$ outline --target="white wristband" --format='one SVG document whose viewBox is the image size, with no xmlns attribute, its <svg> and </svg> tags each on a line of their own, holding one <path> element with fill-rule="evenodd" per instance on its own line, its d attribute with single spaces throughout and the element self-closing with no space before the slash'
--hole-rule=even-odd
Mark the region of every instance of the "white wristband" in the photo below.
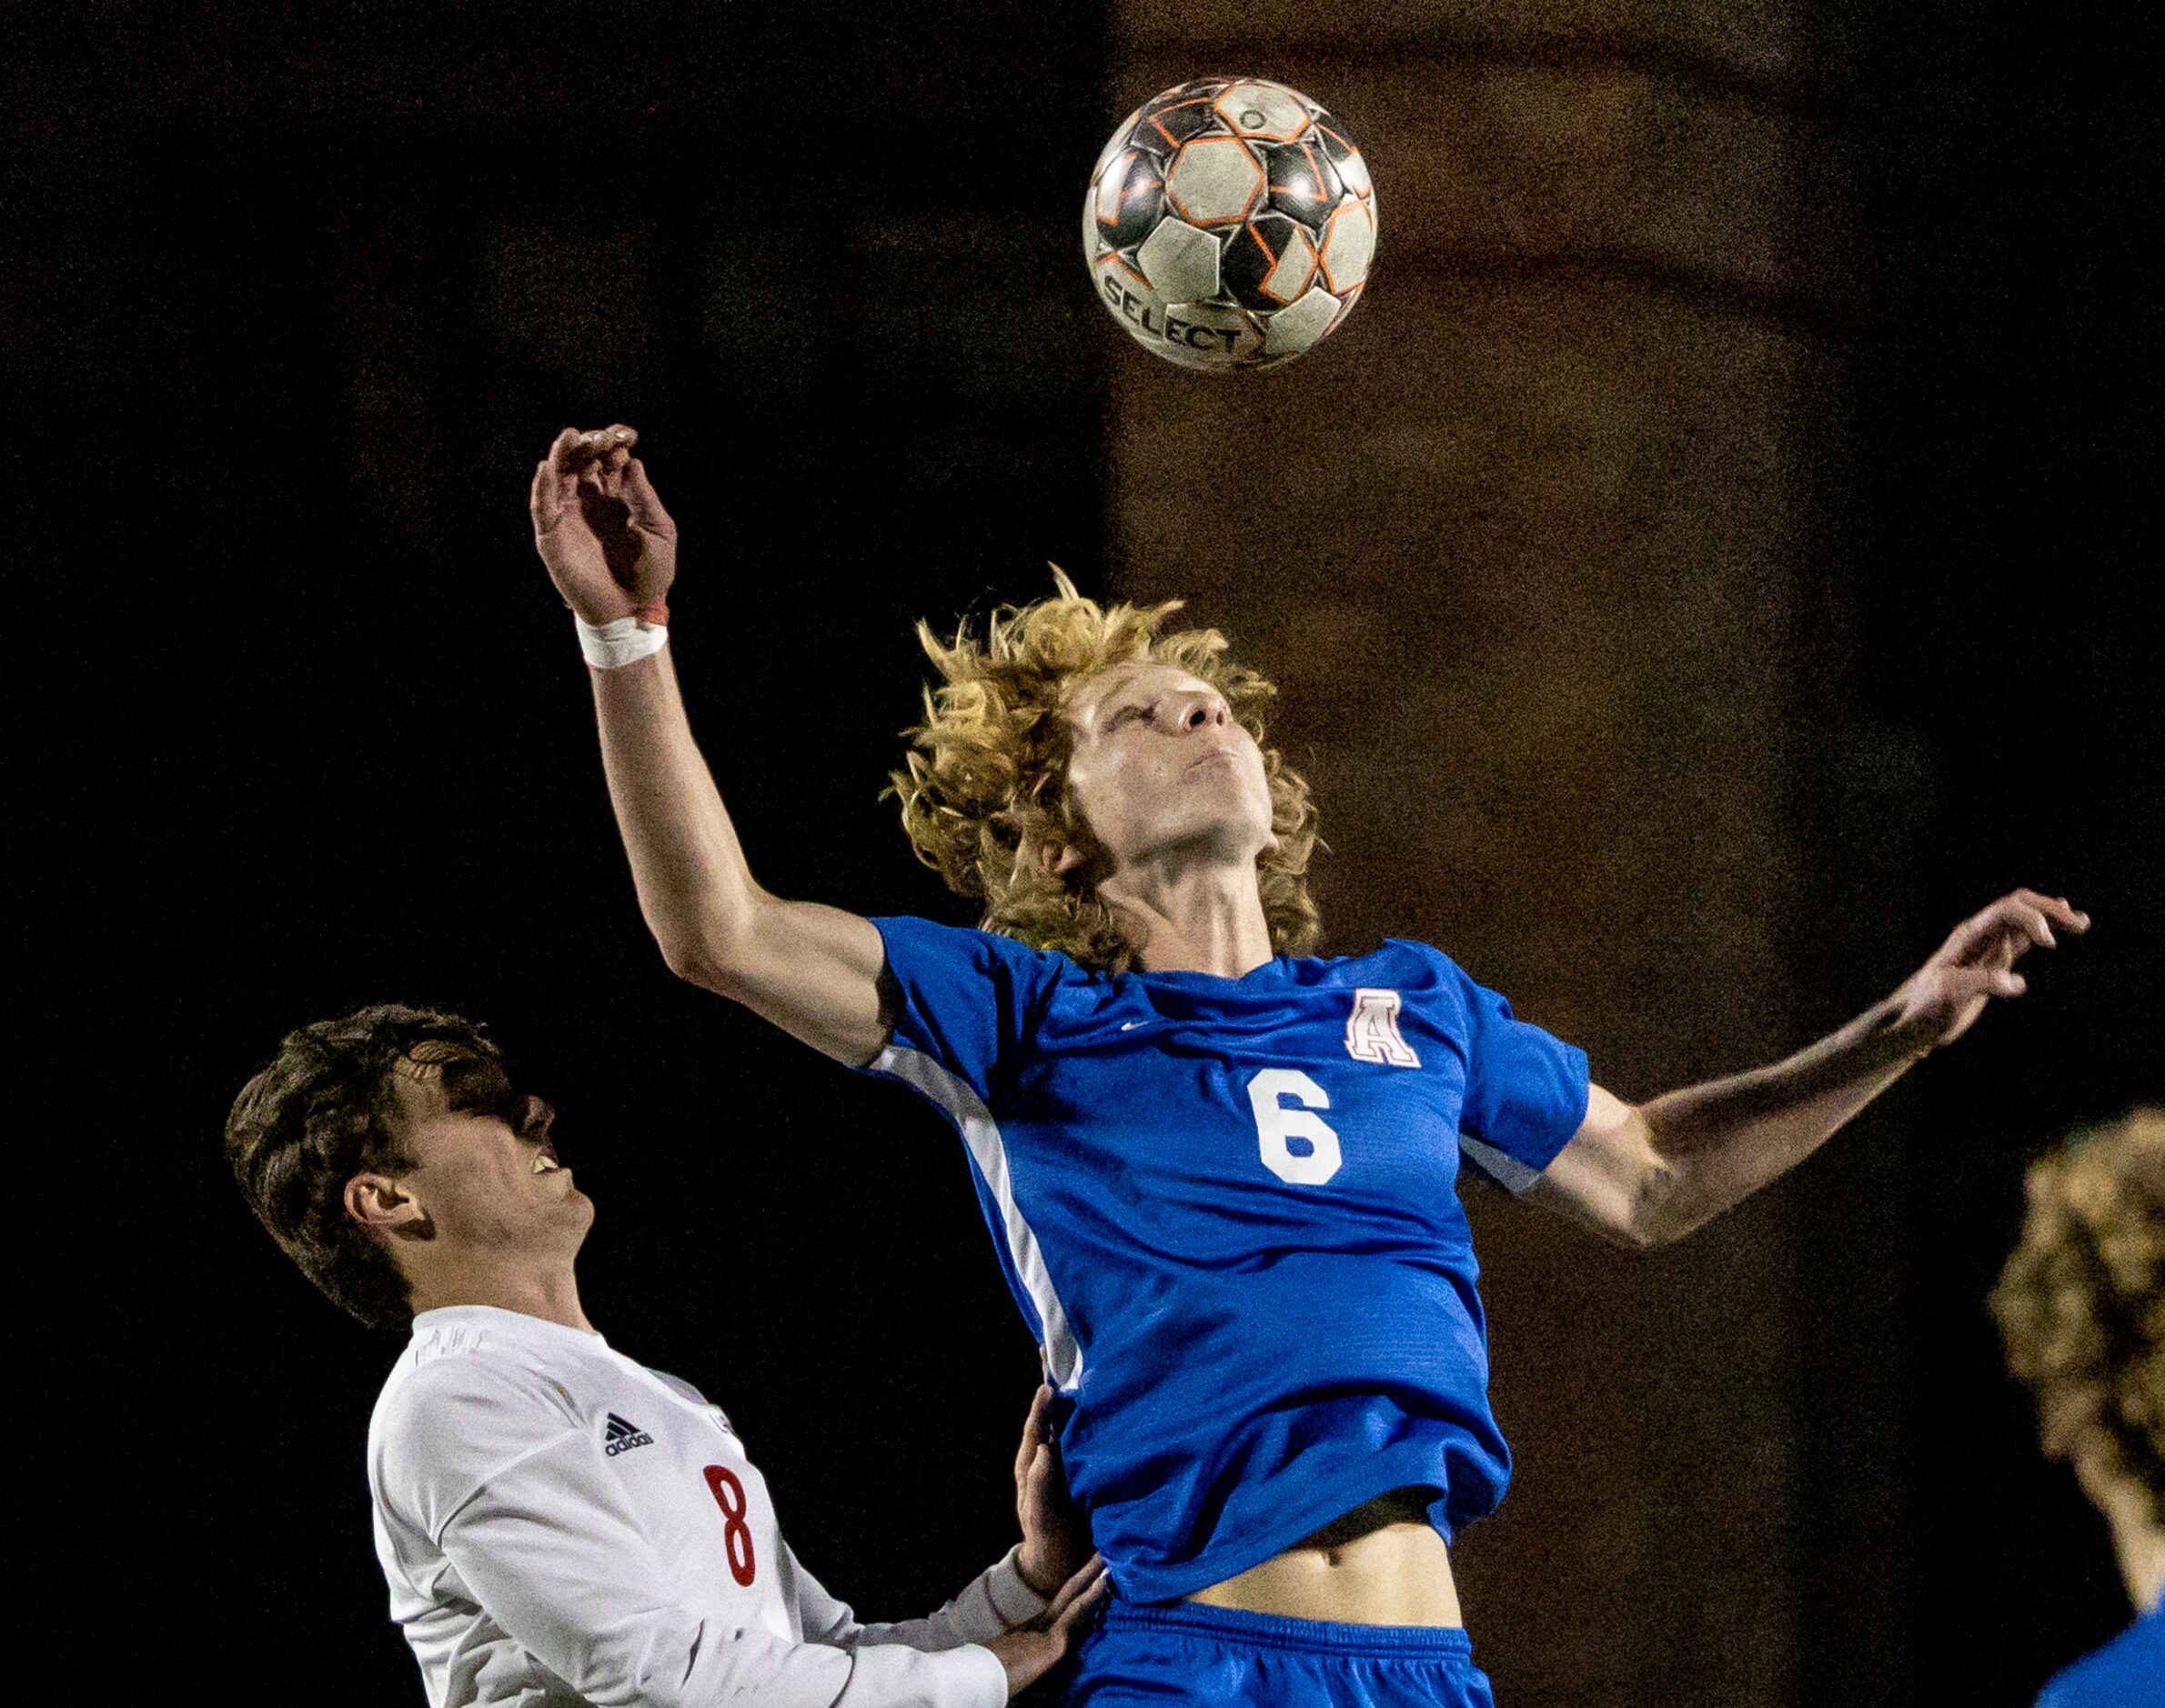
<svg viewBox="0 0 2165 1708">
<path fill-rule="evenodd" d="M 589 625 L 574 615 L 581 648 L 587 663 L 596 669 L 613 669 L 656 655 L 668 642 L 667 626 L 647 624 L 636 617 L 622 618 L 598 627 Z"/>
</svg>

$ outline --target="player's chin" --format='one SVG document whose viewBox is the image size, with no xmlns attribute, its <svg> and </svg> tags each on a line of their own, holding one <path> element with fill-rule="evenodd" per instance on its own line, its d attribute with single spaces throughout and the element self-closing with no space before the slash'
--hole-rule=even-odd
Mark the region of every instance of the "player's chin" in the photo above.
<svg viewBox="0 0 2165 1708">
<path fill-rule="evenodd" d="M 1266 825 L 1260 830 L 1246 815 L 1231 815 L 1187 826 L 1165 835 L 1164 845 L 1167 853 L 1179 849 L 1189 859 L 1202 858 L 1214 864 L 1240 865 L 1258 859 L 1275 841 Z"/>
<path fill-rule="evenodd" d="M 1244 764 L 1237 756 L 1215 757 L 1189 769 L 1182 778 L 1177 801 L 1184 815 L 1218 820 L 1232 824 L 1259 820 L 1267 828 L 1270 817 L 1269 787 L 1259 762 Z"/>
</svg>

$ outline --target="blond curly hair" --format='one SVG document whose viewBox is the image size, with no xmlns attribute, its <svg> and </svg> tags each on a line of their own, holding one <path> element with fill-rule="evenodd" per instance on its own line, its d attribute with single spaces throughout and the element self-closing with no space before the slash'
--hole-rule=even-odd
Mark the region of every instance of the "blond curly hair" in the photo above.
<svg viewBox="0 0 2165 1708">
<path fill-rule="evenodd" d="M 1163 630 L 1181 600 L 1147 608 L 1091 601 L 1054 566 L 1055 594 L 1032 603 L 996 608 L 980 642 L 964 621 L 945 644 L 921 621 L 916 632 L 942 680 L 924 691 L 924 722 L 905 731 L 912 745 L 890 783 L 913 849 L 957 894 L 982 899 L 982 926 L 1103 970 L 1132 967 L 1141 944 L 1097 889 L 1111 867 L 1065 786 L 1072 737 L 1066 707 L 1080 680 L 1118 665 L 1149 661 L 1183 668 L 1217 689 L 1263 750 L 1275 843 L 1257 857 L 1260 894 L 1275 952 L 1310 953 L 1320 937 L 1320 919 L 1304 879 L 1316 842 L 1316 817 L 1307 784 L 1264 739 L 1261 710 L 1276 691 L 1267 679 L 1227 658 L 1225 638 L 1214 629 Z M 1071 849 L 1081 858 L 1058 870 Z"/>
<path fill-rule="evenodd" d="M 2069 1458 L 2081 1440 L 2100 1431 L 2118 1456 L 2118 1469 L 2146 1491 L 2152 1522 L 2165 1522 L 2165 1108 L 2140 1108 L 2110 1126 L 2076 1135 L 2063 1149 L 2033 1163 L 2025 1180 L 2028 1207 L 2023 1234 L 1989 1297 L 2012 1372 L 2032 1389 L 2039 1404 L 2044 1450 L 2055 1458 Z"/>
</svg>

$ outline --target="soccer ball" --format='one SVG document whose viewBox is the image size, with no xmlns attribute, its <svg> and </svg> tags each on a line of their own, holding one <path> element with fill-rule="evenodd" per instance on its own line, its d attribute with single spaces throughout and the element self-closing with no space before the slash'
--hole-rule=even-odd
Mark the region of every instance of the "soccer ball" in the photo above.
<svg viewBox="0 0 2165 1708">
<path fill-rule="evenodd" d="M 1184 367 L 1212 371 L 1260 367 L 1289 360 L 1320 342 L 1348 314 L 1363 290 L 1375 246 L 1376 202 L 1366 165 L 1336 120 L 1306 96 L 1281 84 L 1255 78 L 1210 77 L 1180 84 L 1148 101 L 1117 128 L 1093 171 L 1083 211 L 1083 248 L 1097 295 L 1129 334 L 1153 352 Z"/>
</svg>

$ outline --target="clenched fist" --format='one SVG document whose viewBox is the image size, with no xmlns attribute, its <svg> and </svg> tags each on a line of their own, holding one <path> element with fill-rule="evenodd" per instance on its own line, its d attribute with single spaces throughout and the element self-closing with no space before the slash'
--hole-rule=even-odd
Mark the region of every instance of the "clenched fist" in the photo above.
<svg viewBox="0 0 2165 1708">
<path fill-rule="evenodd" d="M 676 573 L 676 528 L 634 454 L 638 432 L 621 424 L 597 430 L 563 429 L 536 469 L 529 499 L 536 547 L 560 595 L 582 620 L 595 627 L 638 615 L 658 622 L 666 620 L 666 597 Z"/>
</svg>

